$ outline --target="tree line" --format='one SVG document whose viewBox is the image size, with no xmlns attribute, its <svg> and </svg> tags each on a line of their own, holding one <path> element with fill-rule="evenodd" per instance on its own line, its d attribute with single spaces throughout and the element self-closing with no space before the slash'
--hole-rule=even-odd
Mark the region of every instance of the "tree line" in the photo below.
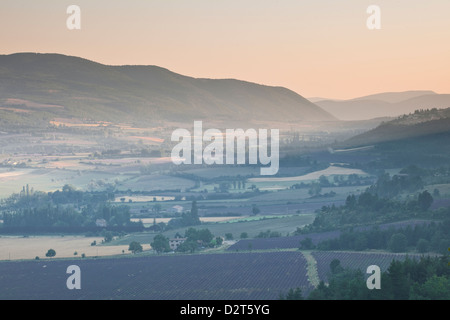
<svg viewBox="0 0 450 320">
<path fill-rule="evenodd" d="M 351 230 L 343 231 L 338 238 L 325 240 L 314 246 L 311 241 L 304 240 L 300 245 L 301 249 L 312 250 L 310 249 L 325 250 L 353 250 L 357 251 L 378 249 L 379 250 L 388 250 L 394 252 L 407 252 L 413 250 L 422 253 L 428 252 L 445 253 L 450 245 L 450 217 L 441 222 L 433 222 L 416 225 L 413 227 L 409 225 L 402 228 L 396 228 L 392 227 L 386 230 L 382 230 L 378 227 L 374 227 L 368 230 Z"/>
<path fill-rule="evenodd" d="M 76 232 L 95 231 L 101 228 L 107 228 L 116 231 L 139 231 L 143 230 L 143 224 L 140 222 L 134 222 L 130 221 L 130 210 L 128 206 L 111 204 L 109 200 L 114 199 L 114 196 L 106 192 L 99 192 L 95 193 L 78 191 L 69 186 L 64 186 L 62 190 L 48 193 L 36 192 L 29 192 L 27 187 L 26 191 L 12 196 L 4 201 L 1 208 L 1 215 L 3 222 L 0 232 L 6 233 L 17 232 Z"/>
<path fill-rule="evenodd" d="M 326 231 L 365 224 L 382 223 L 397 221 L 420 217 L 425 218 L 442 218 L 447 216 L 446 209 L 432 211 L 428 210 L 433 202 L 433 196 L 426 190 L 420 193 L 413 199 L 403 201 L 381 197 L 377 194 L 373 194 L 369 189 L 357 196 L 355 195 L 349 195 L 346 199 L 345 205 L 339 206 L 324 206 L 319 210 L 313 223 L 304 228 L 303 233 Z"/>
<path fill-rule="evenodd" d="M 416 259 L 411 259 L 407 257 L 404 261 L 393 260 L 387 270 L 381 273 L 381 289 L 368 290 L 365 277 L 362 271 L 349 268 L 342 267 L 338 259 L 334 259 L 330 264 L 328 285 L 323 281 L 305 297 L 302 292 L 301 288 L 290 289 L 286 294 L 281 293 L 279 297 L 282 300 L 301 300 L 305 299 L 312 300 L 450 300 L 450 269 L 448 265 L 448 256 L 434 257 L 427 257 Z"/>
<path fill-rule="evenodd" d="M 322 280 L 317 289 L 310 292 L 309 299 L 314 300 L 423 300 L 446 300 L 450 299 L 450 270 L 447 256 L 439 257 L 423 257 L 419 260 L 411 259 L 408 258 L 403 261 L 393 260 L 387 270 L 381 274 L 381 289 L 368 290 L 364 274 L 359 270 L 355 270 L 341 267 L 339 260 L 332 262 L 333 268 L 330 266 L 331 276 L 327 287 Z"/>
<path fill-rule="evenodd" d="M 200 229 L 190 228 L 185 231 L 184 237 L 177 233 L 174 238 L 177 239 L 184 238 L 184 241 L 177 247 L 175 251 L 180 252 L 188 252 L 193 253 L 198 250 L 205 247 L 213 248 L 222 244 L 223 240 L 221 237 L 217 237 L 213 235 L 209 229 Z M 169 243 L 169 238 L 161 234 L 157 234 L 154 238 L 150 244 L 153 249 L 158 253 L 171 252 L 172 250 Z"/>
</svg>

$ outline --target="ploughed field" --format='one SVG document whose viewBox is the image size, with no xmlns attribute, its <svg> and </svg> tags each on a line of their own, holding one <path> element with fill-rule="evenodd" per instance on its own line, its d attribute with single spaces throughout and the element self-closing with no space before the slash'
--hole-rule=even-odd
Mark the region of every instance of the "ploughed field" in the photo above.
<svg viewBox="0 0 450 320">
<path fill-rule="evenodd" d="M 5 262 L 0 262 L 0 299 L 37 299 L 41 300 L 52 299 L 141 299 L 156 300 L 169 299 L 173 300 L 184 299 L 212 299 L 216 300 L 227 299 L 235 299 L 239 300 L 254 299 L 265 300 L 278 299 L 280 293 L 285 293 L 291 288 L 301 287 L 305 294 L 312 289 L 307 277 L 307 262 L 301 252 L 261 252 L 259 253 L 242 253 L 150 256 L 108 259 L 48 260 Z M 69 265 L 78 265 L 81 271 L 81 289 L 69 290 L 65 284 L 69 276 L 66 272 Z"/>
</svg>

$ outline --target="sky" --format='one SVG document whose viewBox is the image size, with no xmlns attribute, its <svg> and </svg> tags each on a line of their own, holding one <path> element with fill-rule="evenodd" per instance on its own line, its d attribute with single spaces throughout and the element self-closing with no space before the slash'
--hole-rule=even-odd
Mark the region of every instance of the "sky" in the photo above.
<svg viewBox="0 0 450 320">
<path fill-rule="evenodd" d="M 321 97 L 339 99 L 347 99 L 376 93 L 415 90 L 432 90 L 438 93 L 450 93 L 450 0 L 444 0 L 193 0 L 0 0 L 0 54 L 23 52 L 58 53 L 81 57 L 108 65 L 156 65 L 184 75 L 203 78 L 233 78 L 266 85 L 286 87 L 306 97 Z M 68 5 L 78 5 L 81 10 L 81 30 L 69 30 L 65 24 L 70 15 L 66 12 Z M 380 29 L 370 30 L 366 23 L 371 14 L 366 11 L 371 4 L 380 7 Z"/>
</svg>

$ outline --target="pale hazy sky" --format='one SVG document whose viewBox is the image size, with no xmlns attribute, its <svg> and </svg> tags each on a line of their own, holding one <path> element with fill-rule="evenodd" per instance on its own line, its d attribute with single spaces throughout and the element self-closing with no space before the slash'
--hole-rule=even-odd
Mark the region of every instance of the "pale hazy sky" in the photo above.
<svg viewBox="0 0 450 320">
<path fill-rule="evenodd" d="M 234 78 L 269 85 L 287 87 L 306 97 L 316 96 L 343 99 L 386 91 L 433 90 L 439 93 L 450 93 L 450 0 L 206 0 L 0 0 L 0 54 L 23 52 L 58 53 L 77 56 L 112 65 L 133 64 L 162 66 L 178 73 L 195 77 L 216 78 Z M 71 3 L 81 7 L 81 30 L 69 31 L 66 26 L 66 9 Z M 370 30 L 366 27 L 367 7 L 373 4 L 381 7 L 381 30 Z"/>
</svg>

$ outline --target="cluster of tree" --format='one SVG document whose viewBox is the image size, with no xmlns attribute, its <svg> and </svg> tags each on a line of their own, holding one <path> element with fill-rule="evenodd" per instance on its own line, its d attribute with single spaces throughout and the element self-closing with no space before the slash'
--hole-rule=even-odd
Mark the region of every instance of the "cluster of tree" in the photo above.
<svg viewBox="0 0 450 320">
<path fill-rule="evenodd" d="M 392 198 L 398 195 L 403 192 L 407 192 L 411 193 L 421 189 L 424 187 L 424 183 L 421 177 L 421 174 L 424 174 L 422 169 L 415 166 L 410 166 L 400 171 L 399 175 L 390 176 L 389 173 L 385 173 L 379 176 L 377 182 L 367 189 L 371 193 L 383 198 Z"/>
<path fill-rule="evenodd" d="M 133 241 L 129 244 L 128 252 L 129 251 L 130 251 L 134 254 L 138 253 L 143 251 L 143 247 L 142 246 L 139 242 Z"/>
<path fill-rule="evenodd" d="M 179 172 L 174 174 L 185 179 L 194 180 L 195 184 L 193 188 L 194 189 L 200 188 L 202 182 L 208 183 L 219 184 L 219 187 L 215 187 L 214 190 L 217 192 L 227 192 L 231 189 L 238 190 L 246 190 L 246 182 L 247 178 L 253 177 L 253 175 L 241 176 L 242 175 L 232 176 L 217 176 L 212 178 L 202 177 L 197 175 L 184 172 L 180 173 Z M 220 167 L 222 165 L 216 165 L 216 167 Z M 247 166 L 245 165 L 238 165 L 241 166 Z"/>
<path fill-rule="evenodd" d="M 178 232 L 175 236 L 175 239 L 185 238 L 184 242 L 179 245 L 177 249 L 178 252 L 188 252 L 192 253 L 201 248 L 208 247 L 212 248 L 216 246 L 220 246 L 224 240 L 220 237 L 215 237 L 209 229 L 200 229 L 190 228 L 185 231 L 184 238 Z M 169 252 L 173 250 L 170 248 L 169 239 L 162 234 L 157 234 L 154 238 L 152 243 L 150 244 L 153 249 L 158 253 Z"/>
<path fill-rule="evenodd" d="M 306 233 L 314 231 L 321 231 L 337 229 L 348 226 L 371 223 L 378 223 L 389 222 L 408 219 L 415 217 L 425 217 L 429 218 L 433 216 L 428 210 L 433 202 L 433 198 L 429 192 L 425 190 L 417 195 L 416 199 L 402 201 L 380 197 L 376 194 L 366 191 L 357 196 L 353 195 L 348 196 L 344 205 L 338 207 L 334 205 L 330 206 L 324 206 L 319 210 L 313 223 L 305 227 L 302 232 Z"/>
<path fill-rule="evenodd" d="M 381 289 L 368 290 L 366 283 L 365 276 L 360 270 L 354 270 L 342 267 L 339 260 L 333 260 L 330 265 L 330 273 L 328 287 L 322 280 L 318 287 L 309 294 L 308 299 L 313 300 L 450 300 L 450 269 L 448 266 L 448 256 L 442 256 L 440 257 L 423 257 L 419 260 L 415 260 L 407 258 L 403 261 L 393 260 L 387 270 L 381 274 Z"/>
<path fill-rule="evenodd" d="M 218 187 L 214 187 L 214 191 L 217 192 L 227 193 L 230 189 L 239 190 L 245 190 L 246 188 L 246 183 L 245 178 L 240 178 L 236 179 L 232 179 L 232 181 L 223 181 L 219 182 L 219 186 Z"/>
<path fill-rule="evenodd" d="M 450 166 L 446 165 L 447 166 L 441 166 L 437 168 L 425 170 L 426 174 L 424 180 L 426 180 L 427 184 L 445 184 L 450 183 Z"/>
<path fill-rule="evenodd" d="M 117 230 L 111 231 L 106 229 L 102 229 L 100 232 L 98 231 L 93 234 L 99 236 L 103 237 L 102 243 L 108 243 L 112 241 L 113 239 L 117 238 L 121 238 L 125 236 L 127 234 L 123 231 L 115 231 Z M 91 244 L 91 246 L 93 246 L 97 245 L 97 242 L 94 240 Z M 87 233 L 86 236 L 90 236 L 94 233 Z"/>
<path fill-rule="evenodd" d="M 47 113 L 37 109 L 36 112 L 31 113 L 23 112 L 13 112 L 6 110 L 0 110 L 0 126 L 2 130 L 11 133 L 30 133 L 35 134 L 42 131 L 48 126 L 51 116 Z M 14 108 L 23 108 L 27 109 L 26 105 L 20 106 L 15 105 Z M 39 113 L 39 116 L 36 114 Z"/>
<path fill-rule="evenodd" d="M 225 240 L 233 240 L 234 237 L 232 233 L 225 233 Z"/>
<path fill-rule="evenodd" d="M 87 231 L 97 227 L 103 227 L 96 224 L 97 220 L 101 219 L 105 220 L 107 226 L 113 227 L 115 229 L 120 229 L 120 227 L 132 227 L 143 228 L 142 223 L 130 221 L 130 212 L 128 206 L 118 206 L 105 204 L 94 208 L 84 208 L 80 211 L 71 206 L 48 205 L 47 207 L 39 207 L 19 209 L 14 212 L 3 212 L 2 218 L 3 220 L 3 229 L 13 228 L 24 229 L 40 229 L 51 232 L 53 228 L 60 230 L 74 228 L 81 230 L 80 228 L 86 228 Z"/>
<path fill-rule="evenodd" d="M 298 287 L 294 289 L 290 288 L 286 295 L 285 295 L 282 293 L 279 294 L 279 300 L 302 300 L 304 299 L 302 291 L 302 289 Z"/>
<path fill-rule="evenodd" d="M 282 236 L 280 232 L 268 230 L 264 231 L 262 231 L 255 237 L 258 238 L 275 238 L 280 237 Z"/>
<path fill-rule="evenodd" d="M 150 244 L 153 250 L 154 250 L 158 253 L 169 252 L 171 251 L 169 243 L 169 238 L 165 237 L 163 234 L 159 234 L 155 236 L 153 240 Z"/>
<path fill-rule="evenodd" d="M 53 249 L 49 249 L 46 254 L 46 257 L 52 257 L 56 256 L 56 251 Z"/>
<path fill-rule="evenodd" d="M 99 228 L 110 228 L 115 231 L 126 230 L 142 230 L 143 226 L 141 222 L 134 222 L 130 221 L 130 211 L 128 206 L 122 205 L 114 205 L 109 203 L 111 196 L 106 193 L 96 193 L 77 191 L 69 186 L 65 186 L 62 191 L 51 192 L 47 194 L 38 192 L 31 193 L 27 192 L 25 197 L 15 196 L 11 197 L 3 203 L 1 216 L 3 221 L 2 231 L 7 232 L 16 230 L 18 232 L 77 232 L 94 231 Z M 98 220 L 103 222 L 99 225 L 97 224 Z"/>
<path fill-rule="evenodd" d="M 249 236 L 247 232 L 242 232 L 240 235 L 240 239 L 247 239 Z"/>
<path fill-rule="evenodd" d="M 310 194 L 312 198 L 331 198 L 335 196 L 337 194 L 333 191 L 332 191 L 322 194 L 321 192 L 322 190 L 320 186 L 318 188 L 318 184 L 313 183 L 310 190 L 308 192 L 309 196 Z"/>
<path fill-rule="evenodd" d="M 369 230 L 353 231 L 342 232 L 339 238 L 326 240 L 319 243 L 316 248 L 319 250 L 354 250 L 358 251 L 370 249 L 374 249 L 389 250 L 393 252 L 406 252 L 410 250 L 414 250 L 420 253 L 431 252 L 445 253 L 450 246 L 450 219 L 447 219 L 442 222 L 438 223 L 433 222 L 399 229 L 391 228 L 387 230 L 382 230 L 377 227 Z M 306 241 L 300 245 L 302 249 L 309 245 L 308 249 L 314 248 L 313 244 Z"/>
<path fill-rule="evenodd" d="M 181 244 L 176 251 L 183 252 L 189 252 L 193 253 L 195 251 L 199 248 L 206 247 L 214 247 L 222 244 L 223 241 L 221 237 L 216 237 L 211 233 L 209 229 L 198 229 L 190 228 L 185 231 L 185 235 L 186 241 Z"/>
<path fill-rule="evenodd" d="M 20 193 L 14 194 L 2 201 L 1 209 L 4 211 L 7 210 L 13 210 L 22 208 L 39 207 L 50 205 L 61 205 L 72 204 L 78 208 L 90 205 L 90 206 L 115 200 L 115 197 L 113 193 L 105 192 L 89 192 L 77 190 L 71 185 L 64 185 L 62 189 L 52 192 L 44 193 L 46 192 L 35 191 L 27 185 L 25 185 Z"/>
<path fill-rule="evenodd" d="M 303 182 L 294 184 L 289 189 L 309 189 L 309 194 L 319 194 L 322 190 L 322 188 L 338 187 L 351 186 L 366 186 L 371 184 L 374 182 L 374 178 L 363 177 L 356 174 L 351 174 L 347 176 L 341 175 L 337 175 L 333 176 L 333 180 L 331 182 L 326 176 L 320 176 L 319 181 L 311 183 L 307 183 Z"/>
<path fill-rule="evenodd" d="M 183 227 L 187 227 L 191 226 L 200 225 L 201 223 L 198 212 L 198 208 L 196 200 L 195 199 L 192 203 L 191 210 L 187 212 L 183 212 L 181 217 L 172 219 L 168 222 L 167 229 L 173 229 Z"/>
</svg>

